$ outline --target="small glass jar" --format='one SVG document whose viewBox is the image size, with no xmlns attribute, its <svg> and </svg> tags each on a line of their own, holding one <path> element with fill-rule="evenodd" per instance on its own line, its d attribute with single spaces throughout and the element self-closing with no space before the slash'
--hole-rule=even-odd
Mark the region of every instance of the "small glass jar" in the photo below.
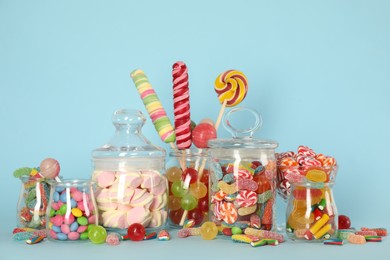
<svg viewBox="0 0 390 260">
<path fill-rule="evenodd" d="M 112 121 L 116 129 L 114 136 L 106 144 L 92 152 L 93 162 L 93 167 L 92 180 L 96 182 L 97 186 L 96 200 L 100 218 L 100 223 L 108 230 L 126 234 L 129 226 L 134 223 L 140 223 L 150 232 L 163 228 L 166 224 L 167 216 L 168 193 L 167 182 L 165 175 L 165 150 L 152 144 L 141 134 L 141 129 L 146 120 L 142 113 L 137 110 L 124 109 L 114 112 Z"/>
<path fill-rule="evenodd" d="M 275 149 L 278 145 L 278 142 L 258 139 L 251 137 L 254 133 L 261 125 L 261 116 L 254 110 L 242 107 L 232 108 L 226 115 L 223 122 L 226 129 L 232 133 L 233 139 L 217 139 L 209 141 L 210 153 L 210 195 L 211 199 L 210 203 L 210 217 L 218 226 L 227 227 L 237 226 L 241 228 L 250 227 L 266 230 L 275 230 L 275 202 L 276 197 L 275 188 L 276 169 L 275 156 Z M 250 127 L 238 129 L 233 127 L 232 120 L 236 119 L 243 120 L 250 118 L 251 114 L 254 118 Z"/>
<path fill-rule="evenodd" d="M 293 240 L 302 241 L 321 241 L 337 236 L 338 226 L 338 222 L 337 209 L 332 190 L 338 167 L 339 166 L 316 166 L 305 169 L 300 180 L 290 180 L 291 188 L 291 193 L 288 199 L 286 214 L 286 232 L 288 237 Z M 289 171 L 302 171 L 301 167 L 293 170 L 291 166 Z"/>
<path fill-rule="evenodd" d="M 46 225 L 48 237 L 50 240 L 61 241 L 65 241 L 88 240 L 88 234 L 87 230 L 89 225 L 94 224 L 98 225 L 98 213 L 96 207 L 93 182 L 89 180 L 70 179 L 59 182 L 51 181 L 50 199 L 46 214 L 47 218 L 47 225 Z"/>
<path fill-rule="evenodd" d="M 170 227 L 177 228 L 181 228 L 184 224 L 186 220 L 192 220 L 194 225 L 195 226 L 199 226 L 206 221 L 208 221 L 209 199 L 208 193 L 209 181 L 209 169 L 208 149 L 188 149 L 186 150 L 171 150 L 167 167 L 166 174 L 170 192 L 168 202 L 168 222 Z"/>
<path fill-rule="evenodd" d="M 50 186 L 46 178 L 41 178 L 26 176 L 21 176 L 20 179 L 22 183 L 20 194 L 17 206 L 17 227 L 24 228 L 45 229 L 46 225 L 46 211 L 48 204 L 49 200 Z"/>
</svg>

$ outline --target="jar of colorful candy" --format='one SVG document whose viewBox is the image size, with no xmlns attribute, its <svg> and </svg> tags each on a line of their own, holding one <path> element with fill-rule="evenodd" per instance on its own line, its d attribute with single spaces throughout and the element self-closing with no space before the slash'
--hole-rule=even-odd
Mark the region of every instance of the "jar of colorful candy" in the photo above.
<svg viewBox="0 0 390 260">
<path fill-rule="evenodd" d="M 116 130 L 114 135 L 106 144 L 92 152 L 93 162 L 93 167 L 92 180 L 96 182 L 97 186 L 96 200 L 100 218 L 100 222 L 106 229 L 126 234 L 129 226 L 134 223 L 141 223 L 148 231 L 159 229 L 165 226 L 167 218 L 167 212 L 168 196 L 167 181 L 165 175 L 165 150 L 150 143 L 141 133 L 141 129 L 146 120 L 142 113 L 137 110 L 124 109 L 114 112 L 112 120 Z"/>
<path fill-rule="evenodd" d="M 94 192 L 94 186 L 92 180 L 83 180 L 73 179 L 71 180 L 64 180 L 60 182 L 52 181 L 49 183 L 51 184 L 50 199 L 46 214 L 47 218 L 47 225 L 46 225 L 48 237 L 50 240 L 63 241 L 88 240 L 88 234 L 87 230 L 89 225 L 98 224 L 98 214 L 95 201 Z"/>
<path fill-rule="evenodd" d="M 337 165 L 333 166 L 312 166 L 303 170 L 302 178 L 298 179 L 290 180 L 291 186 L 291 195 L 289 196 L 286 214 L 286 230 L 288 237 L 293 240 L 316 241 L 321 241 L 337 235 L 338 225 L 337 209 L 332 190 L 337 169 Z"/>
<path fill-rule="evenodd" d="M 50 186 L 46 178 L 36 177 L 39 175 L 33 176 L 28 175 L 26 176 L 21 176 L 19 177 L 22 183 L 20 194 L 17 206 L 17 227 L 25 228 L 44 229 L 46 226 L 46 210 L 48 205 L 49 199 Z M 34 171 L 39 172 L 35 169 L 31 169 L 31 171 Z"/>
<path fill-rule="evenodd" d="M 171 227 L 177 228 L 182 227 L 185 221 L 193 221 L 193 226 L 198 226 L 208 220 L 208 212 L 209 198 L 208 194 L 209 178 L 209 166 L 208 153 L 207 149 L 187 149 L 185 150 L 172 150 L 170 153 L 170 158 L 167 164 L 166 176 L 168 180 L 170 192 L 168 202 L 168 222 Z"/>
<path fill-rule="evenodd" d="M 210 151 L 210 214 L 211 220 L 220 226 L 232 227 L 237 226 L 241 228 L 250 226 L 257 229 L 272 230 L 276 230 L 275 219 L 275 182 L 276 174 L 275 149 L 279 144 L 274 141 L 258 139 L 253 137 L 254 132 L 261 126 L 261 116 L 254 110 L 242 107 L 232 108 L 226 115 L 223 122 L 226 129 L 232 133 L 233 139 L 217 139 L 209 141 Z M 252 120 L 250 120 L 250 126 L 246 128 L 242 127 L 251 116 L 252 114 Z M 243 128 L 235 128 L 234 125 L 239 125 Z M 234 120 L 239 121 L 233 124 Z"/>
</svg>

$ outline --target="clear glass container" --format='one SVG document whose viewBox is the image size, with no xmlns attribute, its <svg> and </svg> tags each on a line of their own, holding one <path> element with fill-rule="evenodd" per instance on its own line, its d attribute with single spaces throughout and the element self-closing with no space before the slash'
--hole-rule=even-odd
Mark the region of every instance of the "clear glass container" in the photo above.
<svg viewBox="0 0 390 260">
<path fill-rule="evenodd" d="M 217 139 L 209 141 L 210 153 L 210 217 L 218 226 L 227 227 L 231 227 L 235 226 L 244 227 L 250 226 L 254 228 L 266 230 L 276 230 L 275 217 L 275 202 L 276 197 L 275 188 L 276 168 L 275 149 L 279 144 L 274 141 L 257 139 L 253 137 L 254 132 L 260 127 L 262 122 L 259 114 L 254 110 L 242 107 L 232 108 L 226 115 L 223 122 L 226 129 L 232 133 L 233 138 L 229 139 Z M 235 128 L 233 122 L 238 119 L 240 121 L 236 125 L 243 125 L 242 121 L 251 119 L 252 115 L 251 125 L 246 128 Z"/>
<path fill-rule="evenodd" d="M 46 225 L 46 211 L 48 204 L 49 200 L 50 186 L 47 179 L 27 176 L 21 176 L 20 179 L 22 183 L 21 187 L 20 194 L 17 206 L 17 227 L 24 228 L 45 229 Z"/>
<path fill-rule="evenodd" d="M 208 149 L 188 149 L 186 150 L 171 150 L 167 164 L 166 176 L 167 176 L 169 188 L 168 211 L 168 222 L 170 227 L 177 228 L 181 228 L 186 221 L 189 220 L 193 221 L 194 226 L 199 226 L 206 221 L 208 221 L 209 201 L 208 191 L 209 183 L 209 168 Z"/>
<path fill-rule="evenodd" d="M 327 167 L 321 166 L 317 166 L 304 170 L 303 177 L 299 180 L 290 180 L 291 187 L 291 193 L 289 197 L 286 212 L 286 232 L 288 237 L 293 240 L 302 241 L 321 241 L 337 236 L 338 226 L 338 220 L 337 209 L 332 189 L 338 168 L 337 166 L 331 166 Z M 292 171 L 297 169 L 289 169 Z"/>
<path fill-rule="evenodd" d="M 138 110 L 122 109 L 113 113 L 112 121 L 116 129 L 114 135 L 108 143 L 97 149 L 92 152 L 93 167 L 92 180 L 96 182 L 97 186 L 96 200 L 100 218 L 100 222 L 106 229 L 118 232 L 126 235 L 128 226 L 134 223 L 141 223 L 148 231 L 157 230 L 165 226 L 167 218 L 168 190 L 167 180 L 165 176 L 165 150 L 152 144 L 141 134 L 141 129 L 146 120 L 142 113 Z"/>
<path fill-rule="evenodd" d="M 50 181 L 51 186 L 50 195 L 50 199 L 46 214 L 47 218 L 47 223 L 46 227 L 49 240 L 60 241 L 69 241 L 88 240 L 88 234 L 87 230 L 89 225 L 94 224 L 98 224 L 98 214 L 96 206 L 94 190 L 94 183 L 90 180 L 71 179 L 58 182 Z"/>
</svg>

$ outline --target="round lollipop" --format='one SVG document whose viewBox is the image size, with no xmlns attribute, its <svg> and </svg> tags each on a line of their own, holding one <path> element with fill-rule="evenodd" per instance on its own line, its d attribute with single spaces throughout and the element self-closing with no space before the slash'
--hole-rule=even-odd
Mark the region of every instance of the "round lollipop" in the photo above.
<svg viewBox="0 0 390 260">
<path fill-rule="evenodd" d="M 214 88 L 218 96 L 219 100 L 222 105 L 218 118 L 215 125 L 215 128 L 218 129 L 224 110 L 226 106 L 230 107 L 238 105 L 245 97 L 247 93 L 248 89 L 248 81 L 246 77 L 242 72 L 235 70 L 229 70 L 220 74 L 215 81 L 215 86 Z"/>
<path fill-rule="evenodd" d="M 40 164 L 40 170 L 39 175 L 42 177 L 50 179 L 54 179 L 58 182 L 62 182 L 61 181 L 58 176 L 60 171 L 60 166 L 59 162 L 55 159 L 51 158 L 45 158 Z"/>
</svg>

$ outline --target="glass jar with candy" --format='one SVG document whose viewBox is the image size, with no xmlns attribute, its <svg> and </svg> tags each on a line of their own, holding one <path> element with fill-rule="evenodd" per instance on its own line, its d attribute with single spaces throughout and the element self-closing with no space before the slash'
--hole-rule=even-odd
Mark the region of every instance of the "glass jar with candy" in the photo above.
<svg viewBox="0 0 390 260">
<path fill-rule="evenodd" d="M 276 168 L 275 149 L 279 144 L 274 141 L 258 139 L 253 137 L 254 132 L 261 126 L 261 117 L 255 110 L 242 107 L 232 108 L 226 115 L 223 122 L 226 129 L 232 133 L 233 138 L 229 139 L 217 139 L 209 141 L 210 153 L 210 219 L 222 228 L 230 228 L 237 227 L 242 228 L 251 227 L 256 229 L 269 230 L 276 230 L 275 219 L 275 200 L 276 196 L 275 189 Z M 245 120 L 249 120 L 250 126 L 245 128 L 241 126 L 248 124 Z M 238 124 L 241 128 L 233 127 Z"/>
<path fill-rule="evenodd" d="M 337 209 L 332 190 L 338 169 L 338 166 L 334 158 L 321 154 L 317 154 L 311 149 L 304 146 L 300 146 L 297 153 L 283 153 L 279 155 L 278 164 L 278 170 L 285 178 L 289 182 L 290 190 L 287 196 L 288 200 L 286 212 L 286 229 L 287 235 L 290 239 L 300 241 L 321 241 L 337 236 L 338 224 Z"/>
<path fill-rule="evenodd" d="M 13 174 L 15 177 L 20 179 L 22 183 L 20 194 L 17 206 L 17 212 L 16 217 L 17 223 L 17 227 L 24 228 L 45 229 L 46 225 L 46 210 L 48 206 L 49 200 L 50 187 L 49 180 L 56 178 L 57 180 L 61 179 L 58 177 L 60 170 L 60 165 L 58 161 L 52 158 L 46 158 L 40 163 L 39 167 L 29 168 L 31 167 L 24 167 L 16 169 Z"/>
<path fill-rule="evenodd" d="M 50 199 L 46 214 L 47 218 L 47 225 L 46 225 L 48 237 L 50 240 L 59 241 L 69 241 L 88 240 L 88 226 L 98 224 L 98 214 L 95 201 L 94 190 L 94 183 L 90 180 L 68 179 L 70 180 L 62 180 L 61 182 L 51 181 Z"/>
<path fill-rule="evenodd" d="M 137 110 L 127 109 L 122 109 L 114 112 L 112 119 L 115 129 L 115 134 L 106 144 L 92 152 L 93 162 L 93 168 L 92 179 L 97 185 L 96 200 L 99 211 L 100 224 L 110 231 L 115 231 L 125 235 L 130 224 L 138 223 L 143 225 L 148 231 L 160 229 L 165 225 L 167 218 L 168 193 L 167 182 L 165 175 L 165 150 L 150 143 L 141 133 L 141 129 L 145 122 L 145 118 L 141 112 Z"/>
<path fill-rule="evenodd" d="M 208 189 L 209 183 L 208 158 L 207 149 L 194 149 L 180 150 L 172 150 L 169 155 L 169 159 L 167 165 L 166 175 L 169 183 L 168 216 L 168 222 L 171 227 L 178 228 L 183 226 L 185 222 L 192 221 L 190 225 L 197 226 L 208 220 L 208 208 L 209 202 Z"/>
</svg>

